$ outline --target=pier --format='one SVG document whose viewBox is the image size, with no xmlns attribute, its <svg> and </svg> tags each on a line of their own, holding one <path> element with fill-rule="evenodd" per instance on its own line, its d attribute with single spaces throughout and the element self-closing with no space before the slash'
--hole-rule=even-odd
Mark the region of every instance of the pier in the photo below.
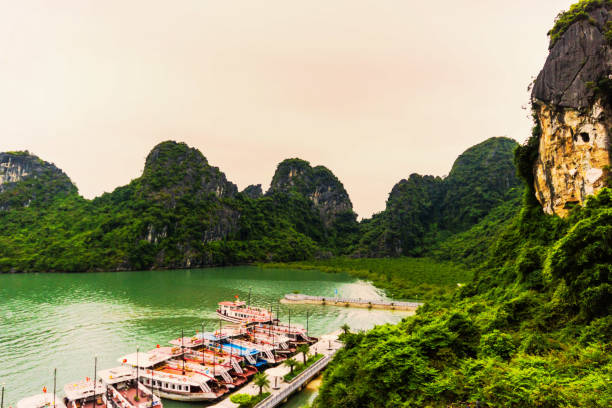
<svg viewBox="0 0 612 408">
<path fill-rule="evenodd" d="M 325 369 L 335 354 L 344 345 L 336 339 L 340 332 L 336 332 L 332 334 L 323 336 L 321 340 L 311 346 L 311 355 L 317 354 L 323 354 L 323 357 L 294 378 L 289 382 L 285 382 L 282 377 L 286 374 L 290 372 L 290 368 L 282 364 L 264 371 L 268 375 L 271 385 L 269 391 L 271 395 L 259 403 L 253 408 L 273 408 L 278 406 L 287 401 L 290 396 L 301 390 L 314 378 Z M 235 408 L 239 405 L 230 401 L 231 394 L 223 400 L 209 407 L 211 408 Z M 244 394 L 257 395 L 260 389 L 253 384 L 249 384 L 235 392 L 237 394 Z M 302 360 L 298 356 L 297 360 Z"/>
<path fill-rule="evenodd" d="M 332 297 L 328 297 L 312 296 L 300 294 L 286 294 L 280 301 L 281 303 L 288 304 L 306 304 L 329 305 L 345 307 L 354 307 L 380 309 L 393 310 L 414 311 L 424 303 L 414 302 L 390 301 L 375 299 L 350 298 Z"/>
</svg>

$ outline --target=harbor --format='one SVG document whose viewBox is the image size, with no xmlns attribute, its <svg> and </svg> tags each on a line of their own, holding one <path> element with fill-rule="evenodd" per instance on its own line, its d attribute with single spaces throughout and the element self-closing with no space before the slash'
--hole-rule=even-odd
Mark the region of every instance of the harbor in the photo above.
<svg viewBox="0 0 612 408">
<path fill-rule="evenodd" d="M 237 294 L 235 300 L 220 302 L 216 311 L 219 321 L 219 328 L 213 332 L 198 331 L 192 336 L 183 336 L 169 341 L 170 346 L 157 345 L 154 349 L 142 353 L 138 348 L 135 352 L 118 358 L 119 366 L 99 371 L 95 357 L 93 376 L 82 381 L 76 381 L 63 385 L 63 398 L 58 394 L 55 369 L 52 394 L 43 387 L 43 393 L 23 398 L 16 404 L 18 408 L 163 408 L 162 399 L 186 402 L 202 402 L 213 407 L 238 407 L 230 396 L 240 392 L 242 398 L 260 395 L 266 386 L 271 391 L 254 406 L 272 408 L 281 404 L 323 370 L 341 345 L 337 333 L 324 336 L 320 339 L 308 336 L 308 329 L 296 324 L 284 323 L 269 309 L 251 306 L 249 292 L 249 302 L 241 301 Z M 287 377 L 298 363 L 295 356 L 303 361 L 301 371 L 291 378 Z M 224 327 L 222 321 L 230 322 Z M 262 385 L 261 380 L 270 385 Z"/>
<path fill-rule="evenodd" d="M 218 303 L 232 299 L 237 294 L 248 302 L 249 288 L 252 288 L 251 305 L 274 311 L 280 321 L 275 333 L 253 324 L 249 331 L 261 341 L 277 342 L 277 369 L 290 370 L 283 364 L 289 353 L 281 348 L 290 321 L 292 334 L 296 328 L 308 329 L 308 337 L 320 339 L 347 323 L 352 331 L 367 330 L 377 324 L 394 323 L 406 316 L 406 312 L 359 308 L 336 308 L 278 304 L 279 299 L 296 288 L 311 294 L 333 295 L 336 290 L 345 297 L 373 298 L 380 292 L 370 284 L 342 274 L 327 274 L 315 271 L 261 270 L 255 267 L 230 267 L 215 269 L 176 271 L 153 271 L 87 274 L 11 275 L 0 276 L 0 356 L 0 384 L 5 383 L 4 408 L 15 407 L 20 399 L 39 393 L 46 386 L 47 394 L 53 394 L 53 369 L 57 367 L 57 395 L 64 396 L 63 384 L 76 383 L 94 377 L 94 355 L 97 359 L 98 372 L 124 365 L 119 360 L 139 351 L 139 358 L 147 358 L 151 351 L 166 352 L 177 346 L 179 355 L 167 361 L 182 372 L 181 337 L 185 350 L 185 367 L 190 370 L 190 359 L 203 356 L 196 350 L 186 350 L 192 338 L 199 343 L 202 332 L 206 333 L 211 348 L 216 348 L 219 326 Z M 239 363 L 244 368 L 253 366 L 260 372 L 271 368 L 263 365 L 265 346 L 260 351 L 242 347 L 241 340 L 246 341 L 244 330 L 239 324 L 222 320 L 222 332 L 236 336 L 232 341 L 221 339 L 223 353 L 205 352 L 205 360 L 216 379 L 207 383 L 224 382 L 221 364 L 212 365 L 220 358 L 248 359 L 251 353 L 261 355 L 254 366 L 247 361 Z M 308 387 L 288 400 L 282 408 L 299 408 L 306 402 L 306 395 L 317 394 Z M 162 397 L 163 408 L 188 408 L 191 404 Z M 236 393 L 247 392 L 247 386 L 238 385 L 221 395 L 217 403 Z M 161 381 L 161 372 L 155 371 L 152 378 L 142 380 Z M 236 383 L 241 381 L 232 369 L 230 373 Z M 200 407 L 211 402 L 196 402 Z"/>
<path fill-rule="evenodd" d="M 286 304 L 308 304 L 325 305 L 345 307 L 350 307 L 374 309 L 394 310 L 403 311 L 414 311 L 424 303 L 416 302 L 409 302 L 375 299 L 350 298 L 338 297 L 332 297 L 312 296 L 301 294 L 286 294 L 279 302 Z"/>
</svg>

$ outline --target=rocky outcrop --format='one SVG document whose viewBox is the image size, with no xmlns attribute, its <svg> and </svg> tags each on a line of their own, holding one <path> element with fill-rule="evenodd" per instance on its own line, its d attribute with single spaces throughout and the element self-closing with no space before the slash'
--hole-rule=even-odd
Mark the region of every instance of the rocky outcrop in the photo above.
<svg viewBox="0 0 612 408">
<path fill-rule="evenodd" d="M 335 220 L 337 215 L 344 213 L 352 213 L 352 204 L 348 194 L 343 185 L 338 179 L 330 170 L 323 166 L 311 167 L 309 162 L 295 158 L 285 160 L 279 164 L 272 180 L 268 193 L 296 191 L 311 200 L 314 205 L 318 210 L 325 225 L 329 227 Z"/>
<path fill-rule="evenodd" d="M 44 205 L 59 195 L 64 195 L 76 193 L 77 189 L 65 173 L 53 164 L 44 161 L 38 157 L 27 152 L 12 152 L 0 153 L 0 210 L 7 210 L 12 208 L 25 207 L 32 205 Z"/>
<path fill-rule="evenodd" d="M 154 147 L 147 157 L 143 174 L 140 180 L 143 193 L 150 198 L 155 198 L 167 201 L 173 207 L 178 199 L 187 195 L 190 200 L 202 201 L 212 197 L 221 198 L 234 197 L 237 193 L 237 186 L 226 178 L 225 174 L 216 167 L 211 166 L 199 150 L 188 146 L 184 143 L 179 143 L 172 141 L 165 141 Z"/>
<path fill-rule="evenodd" d="M 574 20 L 568 17 L 571 24 L 562 31 L 556 26 L 550 32 L 556 32 L 558 37 L 553 43 L 545 65 L 535 81 L 532 93 L 532 106 L 541 131 L 537 158 L 533 167 L 535 195 L 547 213 L 565 216 L 573 205 L 583 203 L 586 197 L 595 193 L 607 184 L 610 161 L 610 131 L 612 127 L 612 110 L 610 104 L 608 81 L 612 70 L 612 48 L 610 44 L 609 22 L 612 16 L 610 6 L 606 3 L 590 2 L 588 8 Z"/>
<path fill-rule="evenodd" d="M 609 115 L 609 108 L 605 108 L 598 101 L 586 112 L 574 109 L 554 110 L 553 106 L 545 103 L 534 104 L 542 131 L 537 159 L 534 170 L 534 180 L 536 196 L 546 213 L 565 216 L 573 205 L 580 204 L 607 184 L 610 161 L 610 136 L 609 131 L 612 127 L 612 119 Z"/>
<path fill-rule="evenodd" d="M 252 199 L 257 199 L 263 196 L 263 192 L 261 184 L 256 184 L 258 185 L 250 185 L 245 188 L 242 192 L 244 194 L 248 197 Z"/>
</svg>

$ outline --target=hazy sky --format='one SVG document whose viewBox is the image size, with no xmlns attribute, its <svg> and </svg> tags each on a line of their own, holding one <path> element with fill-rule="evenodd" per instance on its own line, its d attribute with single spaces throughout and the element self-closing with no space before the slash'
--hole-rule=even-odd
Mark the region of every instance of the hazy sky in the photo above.
<svg viewBox="0 0 612 408">
<path fill-rule="evenodd" d="M 72 0 L 1 0 L 0 13 L 0 151 L 26 149 L 64 169 L 85 197 L 91 198 L 140 176 L 148 151 L 161 140 L 174 139 L 196 147 L 241 188 L 261 182 L 266 189 L 279 161 L 294 156 L 329 167 L 346 186 L 358 215 L 363 216 L 382 210 L 392 185 L 414 172 L 438 175 L 447 175 L 455 158 L 468 147 L 493 136 L 505 135 L 523 142 L 531 126 L 525 106 L 528 101 L 527 87 L 542 66 L 547 54 L 547 33 L 557 13 L 575 1 L 569 0 L 374 0 L 370 1 L 350 0 L 173 0 Z"/>
</svg>

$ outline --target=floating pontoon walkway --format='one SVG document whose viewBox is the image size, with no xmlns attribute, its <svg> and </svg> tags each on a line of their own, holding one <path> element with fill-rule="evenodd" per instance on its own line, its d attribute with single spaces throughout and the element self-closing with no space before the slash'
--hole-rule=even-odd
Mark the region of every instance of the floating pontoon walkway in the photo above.
<svg viewBox="0 0 612 408">
<path fill-rule="evenodd" d="M 355 298 L 326 297 L 312 296 L 300 294 L 288 294 L 283 298 L 281 299 L 281 303 L 292 304 L 309 304 L 328 305 L 350 307 L 371 308 L 393 310 L 404 310 L 413 311 L 423 304 L 422 303 L 416 302 L 411 302 L 391 301 Z"/>
</svg>

